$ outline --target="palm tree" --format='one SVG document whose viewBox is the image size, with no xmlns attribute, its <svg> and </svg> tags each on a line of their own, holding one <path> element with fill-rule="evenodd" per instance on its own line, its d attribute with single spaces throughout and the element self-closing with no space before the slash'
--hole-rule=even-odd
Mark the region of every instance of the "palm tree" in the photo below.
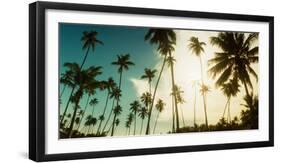
<svg viewBox="0 0 281 163">
<path fill-rule="evenodd" d="M 116 131 L 118 126 L 119 126 L 120 122 L 121 121 L 117 118 L 115 121 L 115 127 L 116 125 L 114 133 Z"/>
<path fill-rule="evenodd" d="M 136 122 L 137 118 L 136 120 L 137 114 L 137 113 L 139 110 L 139 109 L 141 106 L 139 102 L 139 101 L 136 100 L 134 101 L 130 104 L 130 109 L 134 115 L 134 134 L 135 136 L 136 128 Z"/>
<path fill-rule="evenodd" d="M 151 84 L 152 80 L 155 76 L 155 73 L 158 71 L 155 69 L 153 70 L 146 68 L 144 69 L 144 73 L 141 77 L 141 79 L 148 79 L 149 88 L 149 92 L 151 95 Z"/>
<path fill-rule="evenodd" d="M 209 63 L 212 67 L 208 70 L 214 79 L 217 76 L 219 76 L 216 82 L 216 87 L 221 85 L 230 79 L 236 79 L 240 81 L 244 85 L 247 96 L 251 96 L 250 95 L 248 87 L 252 88 L 252 83 L 250 79 L 250 75 L 253 75 L 258 81 L 258 76 L 254 70 L 251 66 L 252 63 L 258 63 L 258 46 L 255 46 L 255 42 L 258 38 L 258 33 L 254 33 L 248 34 L 237 32 L 221 32 L 215 37 L 211 37 L 210 40 L 211 44 L 216 46 L 220 48 L 223 52 L 216 52 L 214 58 L 209 60 Z"/>
<path fill-rule="evenodd" d="M 69 71 L 67 71 L 61 75 L 60 79 L 60 83 L 63 84 L 63 88 L 61 92 L 60 91 L 60 96 L 59 97 L 61 98 L 63 94 L 64 93 L 67 86 L 72 87 L 73 87 L 73 86 L 70 80 L 71 80 L 71 75 L 73 74 Z"/>
<path fill-rule="evenodd" d="M 223 119 L 225 114 L 227 108 L 228 108 L 227 121 L 229 123 L 231 122 L 230 105 L 231 97 L 235 97 L 240 90 L 239 91 L 240 84 L 239 86 L 238 80 L 230 80 L 228 83 L 222 84 L 221 89 L 222 90 L 224 95 L 227 97 L 227 101 L 225 107 L 222 117 Z"/>
<path fill-rule="evenodd" d="M 201 85 L 203 86 L 205 85 L 204 80 L 203 72 L 202 57 L 202 53 L 204 53 L 204 48 L 202 47 L 206 45 L 206 43 L 204 42 L 200 42 L 198 38 L 196 37 L 191 37 L 189 41 L 191 42 L 188 45 L 189 49 L 191 49 L 192 53 L 193 53 L 198 57 L 199 57 L 201 69 Z M 208 129 L 208 122 L 207 111 L 206 100 L 206 96 L 204 92 L 203 91 L 202 97 L 203 95 L 203 101 L 205 117 L 205 124 Z"/>
<path fill-rule="evenodd" d="M 110 99 L 110 94 L 112 91 L 115 86 L 116 88 L 116 84 L 112 77 L 110 77 L 106 82 L 105 80 L 105 85 L 107 89 L 107 95 L 105 104 L 102 115 L 99 118 L 100 121 L 98 126 L 97 133 L 98 134 L 99 134 L 101 126 L 102 126 L 102 123 L 104 119 L 108 103 L 109 97 Z"/>
<path fill-rule="evenodd" d="M 110 98 L 113 98 L 112 103 L 112 107 L 107 119 L 107 120 L 102 130 L 102 132 L 103 134 L 111 117 L 114 109 L 114 105 L 115 103 L 113 102 L 118 101 L 119 101 L 119 100 L 121 96 L 121 90 L 116 87 L 115 86 L 112 90 L 112 92 L 110 94 Z"/>
<path fill-rule="evenodd" d="M 79 106 L 80 99 L 81 99 L 85 91 L 86 90 L 90 88 L 94 90 L 94 89 L 98 88 L 99 84 L 99 83 L 95 78 L 102 73 L 101 71 L 101 67 L 98 67 L 92 66 L 85 70 L 83 70 L 81 71 L 79 67 L 79 72 L 74 81 L 77 86 L 78 84 L 78 88 L 74 95 L 72 96 L 71 100 L 74 104 L 74 109 L 72 118 L 69 129 L 68 136 L 69 137 L 71 137 L 72 133 L 73 126 Z"/>
<path fill-rule="evenodd" d="M 246 110 L 242 110 L 241 113 L 241 124 L 244 128 L 249 129 L 258 129 L 258 108 L 259 102 L 258 97 L 253 95 L 253 94 L 248 95 L 250 96 L 246 95 L 244 98 L 244 100 L 246 104 L 241 104 L 244 106 L 249 109 Z"/>
<path fill-rule="evenodd" d="M 128 131 L 128 135 L 130 135 L 130 130 L 133 119 L 134 115 L 133 113 L 129 113 L 127 119 L 126 123 L 126 127 Z"/>
<path fill-rule="evenodd" d="M 180 87 L 176 85 L 175 88 L 175 95 L 177 98 L 177 100 L 178 104 L 182 104 L 186 102 L 185 101 L 182 95 L 184 92 L 185 91 L 182 91 Z M 181 113 L 183 124 L 184 127 L 185 125 L 184 117 L 183 113 L 183 109 L 181 107 Z"/>
<path fill-rule="evenodd" d="M 96 31 L 91 30 L 91 31 L 87 32 L 89 31 L 84 31 L 81 40 L 83 42 L 83 46 L 82 49 L 87 51 L 86 52 L 86 53 L 80 67 L 81 70 L 86 60 L 89 53 L 90 48 L 92 48 L 93 53 L 95 49 L 97 44 L 103 45 L 103 42 L 97 39 L 98 32 Z"/>
<path fill-rule="evenodd" d="M 70 69 L 69 71 L 64 74 L 70 73 L 67 75 L 70 75 L 70 78 L 72 78 L 75 76 L 76 76 L 77 69 L 82 70 L 84 64 L 87 58 L 90 49 L 91 47 L 93 52 L 94 52 L 96 45 L 99 44 L 103 45 L 103 42 L 97 39 L 98 32 L 94 31 L 89 31 L 91 32 L 84 31 L 81 40 L 83 42 L 83 46 L 82 49 L 87 51 L 82 62 L 80 66 L 79 65 L 74 67 L 72 66 L 68 63 L 65 65 L 63 65 Z M 70 95 L 68 99 L 67 103 L 65 107 L 61 121 L 62 122 L 63 122 L 65 115 L 67 111 L 68 107 L 70 103 L 70 100 L 75 90 L 76 86 L 76 85 L 72 83 L 71 86 L 72 87 L 71 90 Z"/>
<path fill-rule="evenodd" d="M 84 124 L 87 128 L 88 126 L 88 129 L 86 133 L 84 134 L 87 135 L 88 134 L 90 129 L 92 118 L 91 114 L 90 116 L 89 114 L 86 118 L 86 120 Z"/>
<path fill-rule="evenodd" d="M 157 81 L 154 90 L 151 104 L 148 111 L 148 121 L 146 129 L 146 134 L 149 134 L 150 128 L 150 122 L 152 110 L 154 103 L 155 97 L 160 79 L 161 79 L 162 73 L 164 69 L 166 62 L 167 57 L 170 52 L 174 50 L 173 45 L 177 44 L 176 43 L 176 35 L 174 31 L 172 30 L 167 29 L 151 28 L 151 30 L 150 28 L 145 36 L 145 40 L 149 40 L 150 44 L 154 44 L 158 45 L 157 49 L 164 58 L 163 57 L 163 62 Z"/>
<path fill-rule="evenodd" d="M 92 116 L 91 121 L 91 126 L 93 127 L 92 129 L 92 133 L 93 135 L 95 124 L 96 126 L 97 120 L 96 118 Z"/>
<path fill-rule="evenodd" d="M 112 62 L 112 65 L 117 65 L 118 67 L 118 72 L 120 75 L 119 80 L 119 84 L 118 88 L 121 89 L 122 78 L 122 74 L 124 70 L 128 70 L 129 68 L 129 66 L 133 66 L 134 64 L 134 63 L 130 61 L 130 55 L 128 54 L 124 54 L 126 55 L 117 55 L 117 61 Z"/>
<path fill-rule="evenodd" d="M 117 61 L 112 62 L 112 65 L 114 65 L 118 66 L 118 73 L 120 74 L 119 81 L 118 89 L 121 90 L 122 76 L 124 70 L 128 70 L 129 68 L 129 66 L 133 66 L 135 64 L 131 61 L 130 60 L 130 55 L 128 54 L 124 54 L 126 55 L 117 55 Z M 112 124 L 112 129 L 111 136 L 113 136 L 114 131 L 114 127 L 115 125 L 113 122 Z M 119 103 L 120 99 L 118 98 L 116 106 L 119 106 Z M 115 113 L 114 118 L 115 116 L 114 120 L 115 122 L 116 115 Z M 120 108 L 121 110 L 121 105 Z"/>
<path fill-rule="evenodd" d="M 149 103 L 150 105 L 152 101 L 151 96 L 152 95 L 148 92 L 144 92 L 146 93 L 143 93 L 141 97 L 139 98 L 141 98 L 141 102 L 143 102 L 143 103 L 148 110 Z"/>
<path fill-rule="evenodd" d="M 120 105 L 116 105 L 116 106 L 113 111 L 114 115 L 113 122 L 112 123 L 112 127 L 111 136 L 115 135 L 114 134 L 114 129 L 116 118 L 116 117 L 120 115 L 122 111 L 122 107 Z"/>
<path fill-rule="evenodd" d="M 153 130 L 153 135 L 155 133 L 155 129 L 158 121 L 159 115 L 164 109 L 165 104 L 162 99 L 159 99 L 156 104 L 155 106 L 158 112 L 157 111 L 157 115 Z"/>
<path fill-rule="evenodd" d="M 147 109 L 146 107 L 141 107 L 141 109 L 139 111 L 139 116 L 142 120 L 141 124 L 140 135 L 142 134 L 143 124 L 144 119 L 146 118 L 148 114 Z"/>
<path fill-rule="evenodd" d="M 199 81 L 195 80 L 192 82 L 192 86 L 194 89 L 194 127 L 198 126 L 196 124 L 196 98 L 197 94 L 196 91 L 197 93 L 197 88 L 198 82 Z"/>
<path fill-rule="evenodd" d="M 95 107 L 98 103 L 99 102 L 97 98 L 93 98 L 90 102 L 89 104 L 92 106 L 92 110 L 91 115 L 93 116 L 94 115 Z"/>
</svg>

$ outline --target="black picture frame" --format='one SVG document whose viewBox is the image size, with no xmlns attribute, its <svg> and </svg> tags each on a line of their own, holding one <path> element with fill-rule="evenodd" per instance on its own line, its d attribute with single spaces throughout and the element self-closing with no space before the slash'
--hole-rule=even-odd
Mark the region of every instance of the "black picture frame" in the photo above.
<svg viewBox="0 0 281 163">
<path fill-rule="evenodd" d="M 263 147 L 274 146 L 274 109 L 273 111 L 274 103 L 274 59 L 274 18 L 269 16 L 245 15 L 202 12 L 169 10 L 145 8 L 123 7 L 109 6 L 65 3 L 47 2 L 35 2 L 29 5 L 29 159 L 36 161 L 49 161 L 62 160 L 79 159 L 122 156 L 143 155 L 152 154 L 171 153 L 197 151 L 217 150 L 242 148 Z M 121 150 L 111 151 L 85 152 L 81 153 L 49 154 L 45 154 L 45 63 L 45 38 L 47 34 L 45 31 L 45 11 L 48 9 L 76 11 L 88 11 L 116 13 L 131 14 L 155 15 L 179 17 L 202 18 L 212 19 L 231 20 L 262 22 L 269 22 L 269 87 L 269 141 L 223 144 L 186 146 L 174 147 L 167 147 L 144 149 Z"/>
</svg>

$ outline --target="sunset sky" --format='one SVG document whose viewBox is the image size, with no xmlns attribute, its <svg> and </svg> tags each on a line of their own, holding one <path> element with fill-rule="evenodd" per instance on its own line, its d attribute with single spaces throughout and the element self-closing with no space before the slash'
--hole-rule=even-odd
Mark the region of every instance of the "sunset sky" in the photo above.
<svg viewBox="0 0 281 163">
<path fill-rule="evenodd" d="M 111 75 L 118 84 L 119 76 L 117 72 L 117 67 L 110 64 L 117 59 L 116 55 L 125 54 L 129 53 L 131 57 L 131 61 L 136 64 L 123 73 L 121 105 L 123 111 L 119 118 L 121 122 L 115 135 L 124 135 L 125 129 L 125 122 L 129 113 L 130 103 L 135 100 L 138 100 L 142 93 L 148 91 L 148 81 L 140 79 L 144 72 L 144 68 L 158 69 L 158 72 L 153 81 L 153 89 L 157 78 L 163 59 L 156 50 L 156 48 L 143 39 L 149 28 L 137 27 L 109 26 L 80 24 L 69 24 L 61 23 L 59 26 L 59 44 L 60 73 L 66 71 L 62 63 L 69 62 L 74 62 L 81 63 L 85 53 L 82 49 L 82 44 L 81 39 L 83 31 L 96 30 L 98 34 L 97 38 L 105 43 L 102 45 L 98 45 L 93 54 L 91 51 L 84 67 L 92 65 L 103 67 L 103 74 L 98 77 L 99 80 L 107 80 Z M 199 58 L 194 55 L 188 48 L 189 38 L 193 36 L 197 37 L 207 44 L 204 48 L 205 52 L 203 55 L 203 70 L 205 83 L 210 87 L 210 92 L 207 93 L 207 111 L 209 124 L 216 124 L 222 115 L 227 99 L 223 94 L 220 89 L 214 86 L 215 79 L 210 78 L 208 71 L 208 66 L 207 61 L 214 57 L 214 52 L 220 52 L 220 49 L 210 45 L 209 38 L 212 36 L 217 36 L 218 32 L 208 31 L 186 30 L 175 30 L 177 38 L 175 50 L 172 54 L 176 60 L 174 67 L 175 77 L 175 82 L 184 92 L 183 96 L 185 100 L 185 104 L 179 105 L 180 126 L 183 126 L 181 111 L 183 112 L 185 124 L 193 126 L 194 100 L 196 93 L 196 119 L 198 124 L 204 123 L 203 100 L 197 85 L 197 91 L 192 87 L 192 83 L 201 79 Z M 171 131 L 172 125 L 171 94 L 171 79 L 170 70 L 167 66 L 163 72 L 156 97 L 156 100 L 163 99 L 166 104 L 164 110 L 160 115 L 156 131 L 156 133 L 164 133 Z M 245 94 L 244 87 L 240 87 L 240 92 L 231 102 L 231 117 L 239 116 L 242 109 L 246 109 L 240 104 L 244 103 L 242 98 Z M 102 92 L 98 91 L 93 97 L 98 99 L 99 103 L 95 108 L 94 114 L 96 118 L 100 115 L 105 105 L 106 91 Z M 67 89 L 63 94 L 60 112 L 62 113 L 71 90 Z M 254 94 L 258 94 L 258 82 L 251 76 L 254 89 Z M 79 104 L 83 110 L 86 102 L 86 96 L 85 95 Z M 151 125 L 153 127 L 156 113 L 155 109 L 152 114 L 152 120 Z M 141 119 L 137 119 L 137 133 L 139 133 Z M 252 66 L 258 75 L 259 69 L 257 64 Z M 92 107 L 89 105 L 87 115 L 92 112 Z M 111 102 L 110 100 L 108 106 L 107 114 L 111 108 Z M 73 112 L 73 105 L 68 110 L 69 114 Z M 143 126 L 146 127 L 146 119 Z"/>
</svg>

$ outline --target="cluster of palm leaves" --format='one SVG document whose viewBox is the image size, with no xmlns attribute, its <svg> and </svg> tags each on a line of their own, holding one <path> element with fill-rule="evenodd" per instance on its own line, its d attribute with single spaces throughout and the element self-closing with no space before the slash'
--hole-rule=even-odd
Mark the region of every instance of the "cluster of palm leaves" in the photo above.
<svg viewBox="0 0 281 163">
<path fill-rule="evenodd" d="M 201 79 L 193 83 L 194 93 L 194 127 L 186 126 L 184 115 L 181 106 L 185 101 L 182 95 L 184 92 L 179 85 L 176 85 L 174 67 L 176 61 L 173 53 L 176 45 L 176 33 L 170 29 L 166 29 L 150 28 L 144 37 L 145 41 L 149 41 L 149 43 L 156 46 L 157 50 L 163 59 L 160 70 L 145 68 L 144 73 L 140 78 L 148 81 L 149 89 L 142 94 L 139 98 L 130 103 L 129 113 L 124 124 L 127 135 L 145 134 L 147 135 L 156 132 L 159 116 L 166 106 L 165 102 L 161 99 L 157 99 L 156 96 L 163 72 L 165 68 L 169 68 L 171 76 L 171 83 L 172 87 L 170 93 L 172 102 L 171 115 L 172 119 L 171 126 L 171 131 L 166 132 L 175 133 L 193 131 L 219 130 L 221 129 L 238 128 L 242 129 L 257 128 L 258 114 L 258 97 L 254 96 L 253 87 L 250 77 L 251 75 L 258 80 L 258 76 L 251 65 L 258 62 L 258 47 L 252 44 L 259 38 L 257 33 L 246 34 L 237 32 L 221 32 L 216 36 L 210 38 L 210 44 L 222 50 L 215 53 L 215 57 L 209 60 L 209 75 L 216 80 L 216 87 L 220 88 L 223 94 L 228 98 L 221 118 L 216 126 L 209 125 L 208 121 L 207 94 L 211 88 L 206 84 L 203 69 L 203 58 L 205 42 L 200 42 L 198 38 L 193 36 L 188 39 L 187 48 L 189 50 L 199 58 L 201 69 Z M 65 72 L 61 74 L 60 82 L 63 86 L 60 95 L 60 99 L 64 93 L 67 87 L 70 91 L 67 101 L 60 101 L 65 107 L 61 108 L 60 125 L 60 137 L 64 138 L 94 136 L 113 136 L 121 121 L 120 116 L 125 107 L 121 106 L 122 94 L 122 80 L 126 72 L 130 67 L 135 65 L 130 59 L 130 54 L 125 54 L 117 55 L 117 60 L 111 63 L 113 66 L 117 66 L 117 72 L 119 75 L 118 84 L 111 76 L 106 80 L 98 80 L 102 74 L 102 66 L 92 66 L 84 68 L 86 62 L 90 51 L 94 52 L 97 45 L 103 45 L 103 42 L 97 39 L 98 33 L 95 31 L 83 32 L 81 40 L 84 43 L 82 49 L 86 51 L 81 64 L 75 63 L 64 63 Z M 230 102 L 232 98 L 236 97 L 240 90 L 241 85 L 243 85 L 246 93 L 244 100 L 247 104 L 243 104 L 247 109 L 241 112 L 240 122 L 237 117 L 231 118 L 230 106 Z M 196 118 L 196 92 L 201 91 L 205 120 L 205 124 L 197 125 Z M 102 91 L 106 92 L 105 103 L 100 115 L 97 115 L 95 106 L 100 102 L 95 96 L 97 91 Z M 82 109 L 80 105 L 82 98 L 86 98 L 86 104 Z M 142 121 L 139 129 L 137 129 L 137 122 L 138 118 Z M 152 118 L 154 118 L 154 126 L 152 126 Z M 183 126 L 179 126 L 181 118 Z M 143 130 L 144 122 L 146 122 L 145 130 Z M 151 117 L 154 111 L 156 116 Z M 111 108 L 107 105 L 111 102 Z M 73 110 L 69 111 L 71 105 Z M 85 115 L 90 112 L 91 114 Z"/>
</svg>

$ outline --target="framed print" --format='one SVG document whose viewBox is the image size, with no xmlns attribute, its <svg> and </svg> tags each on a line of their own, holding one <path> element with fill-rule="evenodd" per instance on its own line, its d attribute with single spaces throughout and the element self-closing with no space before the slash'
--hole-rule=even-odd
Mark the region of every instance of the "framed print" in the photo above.
<svg viewBox="0 0 281 163">
<path fill-rule="evenodd" d="M 245 15 L 199 12 L 95 5 L 47 2 L 36 2 L 29 5 L 29 50 L 30 56 L 29 105 L 29 158 L 35 161 L 46 161 L 152 154 L 244 148 L 273 146 L 273 81 L 273 51 L 274 47 L 273 32 L 273 17 L 267 16 Z"/>
</svg>

